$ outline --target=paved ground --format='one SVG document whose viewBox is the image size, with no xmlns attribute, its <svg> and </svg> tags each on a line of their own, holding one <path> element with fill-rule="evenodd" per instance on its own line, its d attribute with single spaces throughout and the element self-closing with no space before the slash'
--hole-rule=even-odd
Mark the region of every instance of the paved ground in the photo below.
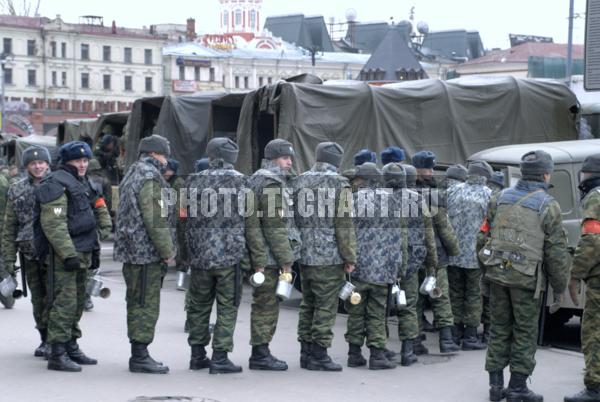
<svg viewBox="0 0 600 402">
<path fill-rule="evenodd" d="M 210 376 L 206 370 L 197 372 L 188 371 L 189 349 L 183 327 L 185 316 L 183 309 L 184 292 L 175 291 L 175 276 L 172 272 L 166 279 L 155 343 L 151 347 L 152 355 L 170 366 L 171 374 L 159 376 L 128 373 L 129 344 L 126 337 L 125 306 L 124 302 L 125 288 L 119 266 L 106 257 L 103 261 L 106 283 L 112 289 L 112 296 L 105 300 L 95 299 L 96 308 L 91 312 L 85 313 L 81 323 L 84 335 L 79 344 L 86 353 L 99 359 L 99 365 L 84 367 L 83 373 L 61 373 L 46 370 L 44 360 L 33 357 L 32 352 L 39 342 L 33 323 L 29 300 L 19 300 L 13 310 L 0 310 L 0 401 L 130 401 L 142 396 L 163 398 L 137 400 L 234 401 L 259 401 L 263 402 L 300 401 L 487 401 L 487 374 L 483 369 L 485 352 L 463 352 L 451 357 L 428 356 L 412 367 L 376 372 L 345 367 L 342 373 L 311 372 L 300 369 L 298 359 L 299 346 L 296 340 L 297 309 L 290 307 L 282 308 L 278 330 L 271 350 L 290 365 L 289 371 L 281 373 L 257 372 L 248 370 L 250 293 L 246 287 L 238 318 L 235 350 L 230 358 L 245 368 L 243 374 Z M 554 349 L 542 349 L 537 352 L 538 364 L 530 386 L 544 395 L 547 402 L 562 401 L 563 394 L 575 392 L 581 387 L 583 362 L 581 354 Z M 334 359 L 345 364 L 347 348 L 343 338 L 346 319 L 340 314 L 334 330 L 336 335 L 331 353 Z M 437 334 L 428 334 L 427 347 L 437 352 Z M 393 335 L 388 346 L 395 351 L 401 346 Z M 104 250 L 108 256 L 111 250 Z"/>
</svg>

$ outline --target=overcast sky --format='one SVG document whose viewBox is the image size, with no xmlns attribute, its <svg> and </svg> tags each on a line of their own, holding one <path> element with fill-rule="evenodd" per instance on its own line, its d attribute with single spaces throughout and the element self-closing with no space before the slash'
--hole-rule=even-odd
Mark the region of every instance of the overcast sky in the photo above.
<svg viewBox="0 0 600 402">
<path fill-rule="evenodd" d="M 298 2 L 289 0 L 263 0 L 261 19 L 263 24 L 265 16 L 297 13 L 308 15 L 323 15 L 328 22 L 331 16 L 343 21 L 347 9 L 355 8 L 359 22 L 376 21 L 389 21 L 392 16 L 397 21 L 408 19 L 411 7 L 415 5 L 415 22 L 426 21 L 432 30 L 461 29 L 478 30 L 487 49 L 509 47 L 508 33 L 529 34 L 553 37 L 555 42 L 567 43 L 569 0 L 398 0 L 303 0 Z M 127 0 L 89 0 L 85 1 L 63 0 L 41 0 L 40 15 L 53 18 L 59 13 L 66 22 L 78 22 L 80 15 L 102 15 L 107 26 L 114 19 L 119 27 L 140 27 L 160 23 L 184 23 L 189 16 L 195 18 L 198 33 L 218 32 L 220 0 L 177 0 L 157 1 Z M 583 43 L 585 24 L 585 0 L 575 0 L 575 13 L 581 14 L 581 18 L 575 20 L 574 43 Z M 24 0 L 14 0 L 18 4 Z"/>
</svg>

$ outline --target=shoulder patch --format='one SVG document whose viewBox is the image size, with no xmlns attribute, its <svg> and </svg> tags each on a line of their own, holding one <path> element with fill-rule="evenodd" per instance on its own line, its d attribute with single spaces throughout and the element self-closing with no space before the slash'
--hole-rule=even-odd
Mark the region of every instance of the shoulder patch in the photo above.
<svg viewBox="0 0 600 402">
<path fill-rule="evenodd" d="M 62 195 L 63 195 L 65 190 L 64 187 L 57 183 L 52 181 L 46 181 L 39 186 L 35 191 L 37 200 L 43 204 L 53 201 L 57 199 Z"/>
</svg>

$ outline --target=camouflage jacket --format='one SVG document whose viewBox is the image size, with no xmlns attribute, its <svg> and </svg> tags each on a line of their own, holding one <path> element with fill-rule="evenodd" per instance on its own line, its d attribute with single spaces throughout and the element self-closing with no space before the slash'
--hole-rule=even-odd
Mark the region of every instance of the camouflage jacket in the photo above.
<svg viewBox="0 0 600 402">
<path fill-rule="evenodd" d="M 461 183 L 449 188 L 447 195 L 448 215 L 451 223 L 460 245 L 460 254 L 457 256 L 451 256 L 449 260 L 450 265 L 463 268 L 474 269 L 479 269 L 476 249 L 477 241 L 477 235 L 487 212 L 487 208 L 491 195 L 491 191 L 486 185 L 486 178 L 479 176 L 469 176 L 465 183 Z"/>
<path fill-rule="evenodd" d="M 302 240 L 301 259 L 301 264 L 310 266 L 333 265 L 356 262 L 356 239 L 351 217 L 352 213 L 352 193 L 347 179 L 337 173 L 335 166 L 327 163 L 317 162 L 312 169 L 298 176 L 293 182 L 294 194 L 295 220 L 300 231 Z"/>
<path fill-rule="evenodd" d="M 423 198 L 427 204 L 431 213 L 435 237 L 437 256 L 438 262 L 438 266 L 444 267 L 448 265 L 449 261 L 449 256 L 457 256 L 460 252 L 460 247 L 455 233 L 449 220 L 446 205 L 446 199 L 443 191 L 439 191 L 434 179 L 424 181 L 419 179 L 417 182 L 417 191 L 422 195 L 427 191 L 429 196 Z"/>
<path fill-rule="evenodd" d="M 27 258 L 32 259 L 35 257 L 35 253 L 33 243 L 33 230 L 35 199 L 34 191 L 36 186 L 31 177 L 20 180 L 9 187 L 7 197 L 6 212 L 4 218 L 4 228 L 2 234 L 2 250 L 5 266 L 10 267 L 16 262 L 16 253 L 19 251 L 24 253 Z"/>
<path fill-rule="evenodd" d="M 167 205 L 160 191 L 169 187 L 158 169 L 158 165 L 153 158 L 148 157 L 139 160 L 130 166 L 119 187 L 119 204 L 116 222 L 113 258 L 121 262 L 140 265 L 154 263 L 173 257 L 176 253 L 175 228 L 175 210 L 174 205 Z"/>
<path fill-rule="evenodd" d="M 248 181 L 247 177 L 235 170 L 232 165 L 218 159 L 210 161 L 209 169 L 191 176 L 189 181 L 190 205 L 186 226 L 186 240 L 189 257 L 189 262 L 192 269 L 209 270 L 221 269 L 237 265 L 246 255 L 246 232 L 245 203 L 248 192 Z"/>
<path fill-rule="evenodd" d="M 407 189 L 395 189 L 393 197 L 399 200 L 402 205 L 402 216 L 405 217 L 405 222 L 407 229 L 407 254 L 406 276 L 410 275 L 419 270 L 424 269 L 429 273 L 433 273 L 437 265 L 437 256 L 435 238 L 431 216 L 429 209 L 420 194 L 415 191 Z"/>
<path fill-rule="evenodd" d="M 405 240 L 403 228 L 403 221 L 400 215 L 394 212 L 401 211 L 401 206 L 391 194 L 384 189 L 377 189 L 373 186 L 359 188 L 353 195 L 353 201 L 355 214 L 353 220 L 356 235 L 357 253 L 356 269 L 351 275 L 364 282 L 375 284 L 392 284 L 396 282 L 403 264 L 403 247 Z M 388 209 L 387 214 L 384 209 Z"/>
<path fill-rule="evenodd" d="M 592 277 L 600 276 L 600 255 L 598 251 L 600 247 L 600 185 L 587 193 L 582 200 L 582 223 L 581 236 L 575 252 L 571 269 L 571 278 L 575 279 L 586 280 Z"/>
<path fill-rule="evenodd" d="M 541 291 L 545 286 L 544 282 L 547 278 L 554 291 L 561 294 L 566 288 L 569 273 L 570 257 L 567 248 L 566 236 L 562 224 L 562 218 L 560 206 L 556 200 L 546 193 L 547 187 L 545 183 L 521 180 L 515 186 L 504 190 L 490 199 L 485 220 L 478 236 L 478 251 L 480 261 L 484 264 L 485 274 L 485 279 L 506 286 Z M 518 199 L 522 199 L 520 207 L 534 209 L 539 213 L 541 225 L 539 229 L 543 234 L 543 250 L 541 251 L 544 267 L 543 274 L 539 266 L 535 276 L 528 276 L 510 267 L 510 263 L 504 264 L 491 265 L 485 263 L 485 255 L 489 254 L 490 244 L 493 232 L 498 219 L 503 219 L 497 213 L 499 204 L 516 203 Z M 526 199 L 524 197 L 536 191 L 540 192 Z M 524 230 L 517 226 L 515 232 Z M 521 222 L 511 222 L 515 225 L 520 225 Z M 509 232 L 504 236 L 510 236 Z M 527 239 L 516 239 L 522 241 Z"/>
<path fill-rule="evenodd" d="M 289 175 L 278 167 L 270 160 L 263 160 L 262 168 L 257 171 L 250 177 L 249 184 L 255 195 L 255 214 L 250 218 L 254 225 L 249 225 L 248 230 L 256 230 L 255 236 L 263 238 L 266 251 L 266 266 L 281 266 L 292 263 L 300 258 L 300 252 L 301 242 L 300 233 L 295 224 L 293 212 L 292 191 L 288 184 Z M 261 262 L 253 260 L 255 267 Z"/>
</svg>

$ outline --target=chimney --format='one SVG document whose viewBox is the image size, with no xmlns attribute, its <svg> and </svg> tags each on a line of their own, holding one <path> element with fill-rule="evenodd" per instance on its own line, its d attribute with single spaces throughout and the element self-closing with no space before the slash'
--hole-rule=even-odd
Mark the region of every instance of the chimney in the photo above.
<svg viewBox="0 0 600 402">
<path fill-rule="evenodd" d="M 195 19 L 191 18 L 188 18 L 187 21 L 186 38 L 188 41 L 192 41 L 196 38 L 195 23 Z"/>
<path fill-rule="evenodd" d="M 116 34 L 117 32 L 116 22 L 114 19 L 112 22 L 111 32 L 112 34 Z"/>
</svg>

